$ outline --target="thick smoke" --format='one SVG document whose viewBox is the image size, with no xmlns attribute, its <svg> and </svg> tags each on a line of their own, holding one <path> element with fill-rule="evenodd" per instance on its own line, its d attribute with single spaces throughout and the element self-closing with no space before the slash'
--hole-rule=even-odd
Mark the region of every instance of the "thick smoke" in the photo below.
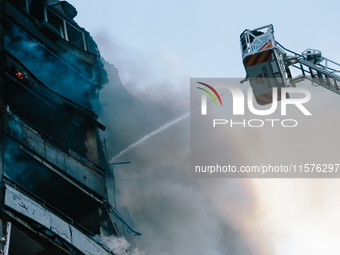
<svg viewBox="0 0 340 255">
<path fill-rule="evenodd" d="M 134 248 L 131 253 L 128 251 L 130 247 L 130 245 L 127 240 L 123 237 L 110 236 L 104 235 L 102 231 L 101 231 L 100 235 L 94 237 L 94 238 L 112 251 L 115 255 L 145 255 L 145 253 L 140 251 L 139 250 L 138 248 Z"/>
<path fill-rule="evenodd" d="M 115 162 L 131 161 L 130 165 L 115 165 L 114 170 L 117 185 L 120 195 L 117 199 L 118 211 L 120 206 L 126 205 L 134 221 L 136 230 L 142 233 L 140 240 L 142 244 L 141 249 L 148 254 L 210 254 L 214 255 L 227 254 L 252 254 L 249 249 L 241 234 L 217 208 L 206 189 L 216 184 L 189 177 L 189 118 L 185 118 L 174 125 L 165 129 L 161 127 L 189 111 L 189 77 L 182 73 L 176 55 L 170 52 L 160 52 L 156 55 L 146 56 L 139 54 L 133 54 L 128 50 L 117 45 L 110 44 L 110 41 L 101 34 L 95 38 L 100 47 L 102 55 L 117 66 L 130 93 L 126 91 L 119 79 L 117 69 L 107 63 L 105 65 L 110 82 L 106 84 L 100 95 L 102 106 L 102 122 L 109 128 L 104 134 L 107 141 L 108 154 L 112 157 L 150 133 L 154 135 L 115 159 Z M 236 206 L 232 202 L 253 200 L 253 198 L 243 191 L 242 182 L 232 181 L 218 184 L 230 186 L 222 191 L 233 191 L 230 207 Z M 151 69 L 156 65 L 158 73 Z M 241 189 L 238 195 L 234 190 Z M 160 128 L 163 132 L 156 132 Z"/>
<path fill-rule="evenodd" d="M 189 153 L 189 120 L 185 120 L 156 135 L 117 158 L 117 161 L 131 161 L 131 165 L 118 165 L 114 168 L 117 184 L 121 194 L 118 198 L 118 205 L 125 203 L 134 219 L 136 227 L 142 234 L 143 249 L 149 254 L 254 254 L 259 255 L 280 254 L 320 254 L 327 250 L 328 254 L 334 254 L 339 248 L 335 240 L 337 235 L 335 226 L 339 228 L 339 221 L 333 217 L 338 214 L 340 206 L 334 199 L 339 190 L 336 185 L 337 180 L 272 179 L 268 180 L 260 179 L 249 180 L 241 179 L 193 179 L 188 175 Z M 109 155 L 112 157 L 171 120 L 187 112 L 189 78 L 182 74 L 177 58 L 168 52 L 147 56 L 129 50 L 111 42 L 101 33 L 96 38 L 101 47 L 102 55 L 117 66 L 124 84 L 131 94 L 123 88 L 119 90 L 120 82 L 117 70 L 107 65 L 110 80 L 100 97 L 103 104 L 103 121 L 110 129 L 107 134 Z M 262 129 L 218 132 L 214 135 L 227 144 L 229 149 L 223 153 L 239 162 L 250 165 L 263 163 L 264 159 L 284 163 L 334 163 L 338 152 L 336 141 L 339 141 L 337 110 L 339 106 L 338 96 L 324 89 L 306 86 L 312 93 L 312 99 L 307 108 L 314 114 L 312 118 L 303 120 L 298 117 L 299 126 L 292 130 Z M 203 140 L 201 150 L 217 149 L 209 147 L 209 143 Z M 327 106 L 327 111 L 319 105 L 322 100 Z M 328 209 L 320 209 L 319 204 Z M 322 244 L 326 240 L 327 248 Z M 307 240 L 314 240 L 312 244 Z"/>
<path fill-rule="evenodd" d="M 138 229 L 143 234 L 141 238 L 148 254 L 255 254 L 259 255 L 282 254 L 318 254 L 322 253 L 337 254 L 339 247 L 337 240 L 339 223 L 336 217 L 340 207 L 335 194 L 339 193 L 338 180 L 270 179 L 239 180 L 235 179 L 193 179 L 188 176 L 188 120 L 184 120 L 165 131 L 156 135 L 122 155 L 119 161 L 132 161 L 132 165 L 116 166 L 115 171 L 118 185 L 121 191 L 120 203 L 126 202 Z M 266 160 L 283 163 L 334 163 L 338 153 L 339 127 L 338 111 L 339 107 L 338 96 L 324 89 L 300 84 L 312 92 L 312 100 L 307 107 L 313 113 L 313 118 L 305 119 L 297 117 L 300 125 L 295 129 L 284 130 L 268 129 L 218 132 L 214 135 L 229 145 L 229 149 L 222 152 L 244 164 L 259 164 Z M 172 65 L 175 57 L 170 58 L 172 64 L 163 66 L 162 79 L 148 67 L 139 63 L 160 64 L 160 60 L 145 56 L 131 57 L 136 55 L 116 45 L 112 45 L 113 55 L 110 59 L 123 72 L 124 82 L 138 101 L 133 109 L 131 101 L 111 109 L 109 103 L 114 97 L 108 93 L 102 98 L 107 104 L 104 108 L 106 120 L 119 122 L 123 129 L 117 129 L 110 135 L 119 137 L 109 147 L 113 156 L 169 121 L 176 118 L 185 112 L 188 96 L 182 88 L 187 88 L 190 80 L 173 74 L 181 71 Z M 211 149 L 208 142 L 203 140 L 202 149 L 207 150 Z M 170 76 L 164 75 L 165 70 L 169 70 Z M 112 114 L 106 114 L 110 109 Z"/>
</svg>

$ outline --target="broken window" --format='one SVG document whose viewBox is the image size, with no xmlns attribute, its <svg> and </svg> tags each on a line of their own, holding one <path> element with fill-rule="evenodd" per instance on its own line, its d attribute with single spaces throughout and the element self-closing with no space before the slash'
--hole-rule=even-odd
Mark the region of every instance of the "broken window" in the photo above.
<svg viewBox="0 0 340 255">
<path fill-rule="evenodd" d="M 62 109 L 43 100 L 32 93 L 19 84 L 8 79 L 5 89 L 6 93 L 6 103 L 10 108 L 16 114 L 36 128 L 51 137 L 58 142 L 78 153 L 83 156 L 86 156 L 86 150 L 84 142 L 85 132 L 85 128 L 80 124 L 78 124 L 73 115 L 63 111 Z M 36 114 L 38 110 L 40 114 Z"/>
<path fill-rule="evenodd" d="M 46 21 L 50 24 L 56 29 L 57 33 L 59 33 L 59 36 L 65 39 L 64 26 L 64 20 L 54 12 L 53 12 L 49 9 L 45 7 L 46 9 Z"/>
<path fill-rule="evenodd" d="M 73 185 L 72 177 L 64 177 L 48 168 L 30 155 L 26 153 L 25 148 L 15 142 L 8 137 L 1 141 L 4 145 L 4 167 L 5 177 L 13 182 L 20 187 L 29 192 L 59 211 L 83 227 L 93 235 L 100 233 L 100 228 L 104 223 L 109 224 L 107 212 L 100 203 L 89 196 Z"/>
<path fill-rule="evenodd" d="M 45 10 L 44 13 L 45 17 L 45 21 L 52 25 L 56 30 L 60 37 L 61 37 L 67 41 L 74 46 L 86 51 L 87 51 L 87 48 L 85 36 L 83 32 L 75 26 L 66 20 L 60 15 L 55 11 L 50 8 L 45 6 Z"/>
<path fill-rule="evenodd" d="M 83 32 L 78 29 L 69 23 L 68 22 L 66 26 L 67 28 L 68 41 L 73 45 L 79 48 L 86 50 L 86 46 L 85 39 Z"/>
</svg>

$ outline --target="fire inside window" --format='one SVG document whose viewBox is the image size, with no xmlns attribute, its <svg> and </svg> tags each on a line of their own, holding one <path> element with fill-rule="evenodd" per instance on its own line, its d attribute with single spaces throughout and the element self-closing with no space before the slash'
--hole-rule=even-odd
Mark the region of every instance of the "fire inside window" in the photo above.
<svg viewBox="0 0 340 255">
<path fill-rule="evenodd" d="M 26 85 L 31 83 L 31 82 L 28 77 L 27 73 L 22 71 L 15 67 L 11 67 L 13 68 L 11 71 L 12 75 L 16 77 L 19 80 L 25 84 L 26 84 Z"/>
<path fill-rule="evenodd" d="M 15 75 L 20 79 L 22 80 L 24 77 L 22 72 L 18 71 Z"/>
</svg>

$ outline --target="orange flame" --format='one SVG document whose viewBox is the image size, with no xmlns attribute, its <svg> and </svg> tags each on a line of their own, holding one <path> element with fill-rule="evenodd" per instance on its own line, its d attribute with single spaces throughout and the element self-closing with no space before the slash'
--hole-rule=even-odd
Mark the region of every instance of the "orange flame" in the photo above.
<svg viewBox="0 0 340 255">
<path fill-rule="evenodd" d="M 24 78 L 22 73 L 19 71 L 15 74 L 19 79 L 23 79 Z"/>
</svg>

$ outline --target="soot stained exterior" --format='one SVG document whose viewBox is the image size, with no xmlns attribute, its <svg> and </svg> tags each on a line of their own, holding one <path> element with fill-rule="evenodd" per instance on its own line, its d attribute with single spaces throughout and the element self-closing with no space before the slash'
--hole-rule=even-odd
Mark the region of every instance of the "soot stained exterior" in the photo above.
<svg viewBox="0 0 340 255">
<path fill-rule="evenodd" d="M 97 121 L 97 116 L 92 107 L 92 102 L 97 99 L 99 91 L 107 79 L 96 44 L 87 31 L 77 25 L 73 19 L 77 14 L 76 9 L 66 1 L 38 0 L 0 0 L 0 132 L 1 136 L 0 157 L 0 176 L 1 180 L 0 203 L 0 215 L 2 234 L 0 244 L 3 254 L 112 254 L 107 247 L 99 242 L 96 236 L 101 234 L 123 236 L 133 243 L 135 233 L 124 221 L 114 207 L 114 194 L 108 193 L 108 185 L 113 185 L 114 179 L 100 140 L 98 132 L 106 128 Z"/>
</svg>

